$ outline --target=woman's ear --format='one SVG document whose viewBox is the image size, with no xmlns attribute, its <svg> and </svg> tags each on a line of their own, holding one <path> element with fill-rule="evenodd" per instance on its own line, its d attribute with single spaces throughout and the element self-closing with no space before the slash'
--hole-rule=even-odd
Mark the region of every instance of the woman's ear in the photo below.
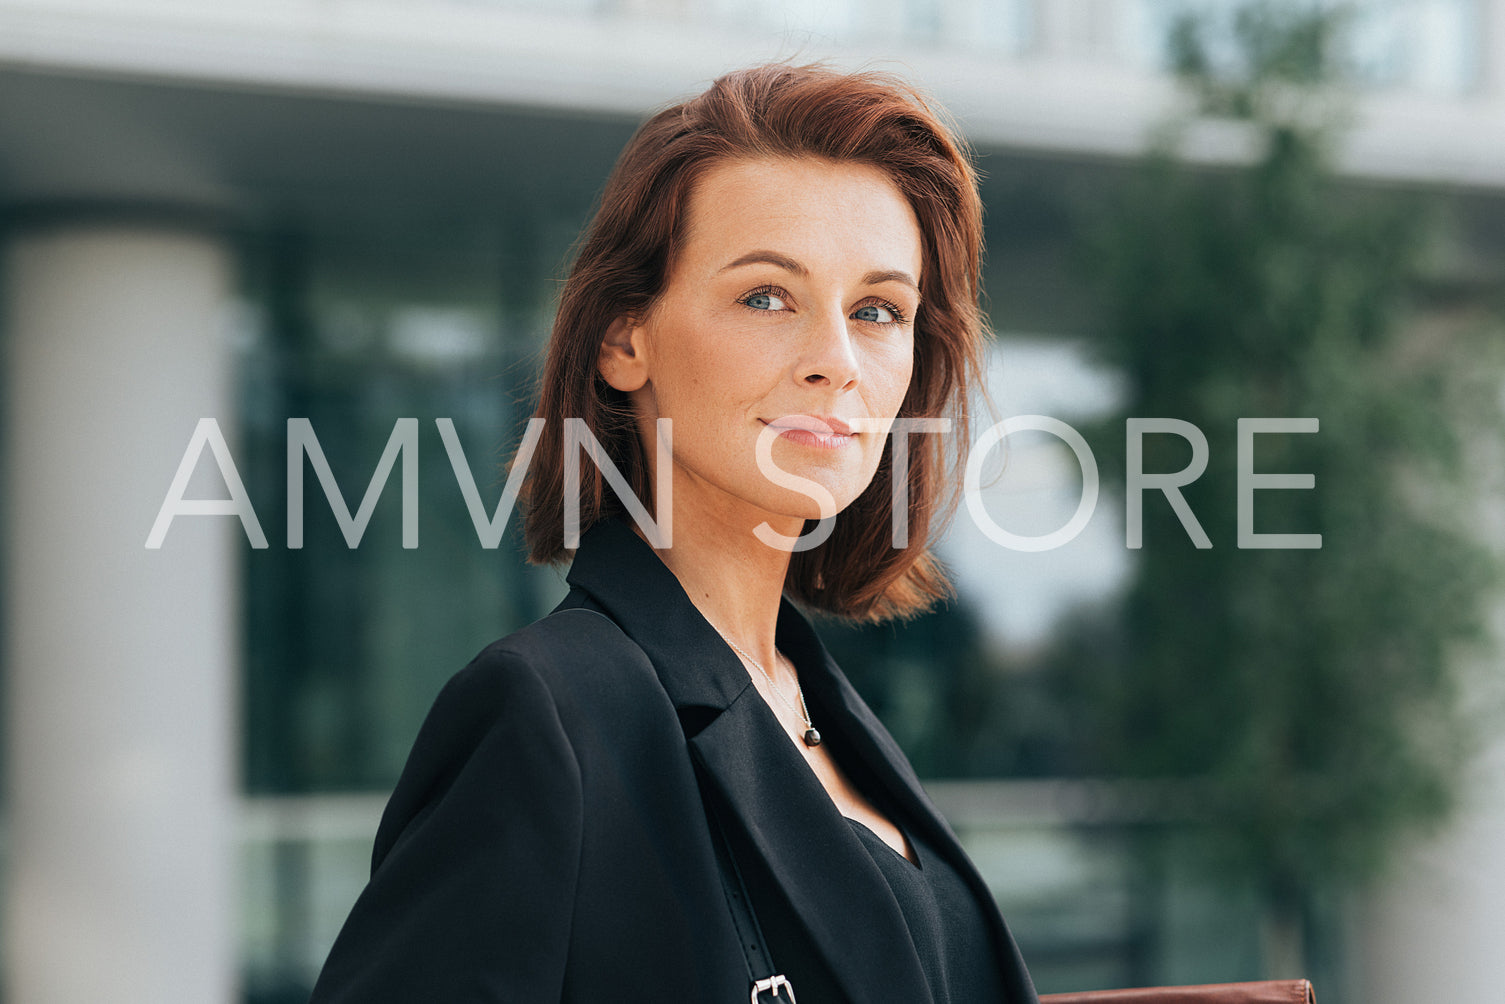
<svg viewBox="0 0 1505 1004">
<path fill-rule="evenodd" d="M 648 378 L 642 325 L 632 318 L 623 316 L 612 321 L 603 337 L 598 357 L 598 369 L 605 381 L 615 389 L 630 393 L 644 386 Z"/>
</svg>

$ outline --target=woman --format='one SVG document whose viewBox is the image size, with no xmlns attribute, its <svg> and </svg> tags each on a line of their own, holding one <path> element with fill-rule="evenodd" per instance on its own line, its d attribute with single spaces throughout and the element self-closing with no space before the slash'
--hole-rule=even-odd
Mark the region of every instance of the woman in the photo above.
<svg viewBox="0 0 1505 1004">
<path fill-rule="evenodd" d="M 965 436 L 965 395 L 978 370 L 980 207 L 971 166 L 923 100 L 885 77 L 774 64 L 732 74 L 644 124 L 617 164 L 563 291 L 537 414 L 546 423 L 528 473 L 526 531 L 533 561 L 562 561 L 579 525 L 568 596 L 549 617 L 489 647 L 438 696 L 380 824 L 371 879 L 337 940 L 315 991 L 314 1001 L 722 1001 L 792 999 L 783 983 L 759 996 L 751 982 L 778 972 L 804 1003 L 1035 1001 L 1033 987 L 988 891 L 888 734 L 848 684 L 793 603 L 852 618 L 914 613 L 947 588 L 926 544 L 945 484 L 945 438 L 890 424 L 954 413 Z M 583 442 L 599 463 L 578 461 Z"/>
</svg>

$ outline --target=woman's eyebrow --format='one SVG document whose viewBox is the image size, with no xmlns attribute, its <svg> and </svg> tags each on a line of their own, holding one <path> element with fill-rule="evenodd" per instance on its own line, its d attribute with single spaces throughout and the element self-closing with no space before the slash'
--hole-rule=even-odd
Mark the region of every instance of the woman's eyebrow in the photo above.
<svg viewBox="0 0 1505 1004">
<path fill-rule="evenodd" d="M 753 250 L 739 257 L 721 268 L 717 273 L 752 264 L 769 264 L 802 277 L 810 275 L 808 269 L 798 261 L 784 254 L 770 250 Z"/>
<path fill-rule="evenodd" d="M 875 285 L 891 281 L 898 282 L 912 288 L 915 292 L 919 292 L 918 282 L 907 272 L 900 270 L 881 270 L 870 272 L 864 276 L 863 281 L 864 285 Z"/>
<path fill-rule="evenodd" d="M 775 251 L 759 249 L 745 253 L 719 269 L 718 273 L 753 264 L 769 264 L 799 276 L 808 277 L 809 271 L 803 264 L 787 255 Z M 876 270 L 866 274 L 862 280 L 864 285 L 876 285 L 891 281 L 895 281 L 919 291 L 918 282 L 908 272 L 901 270 Z"/>
</svg>

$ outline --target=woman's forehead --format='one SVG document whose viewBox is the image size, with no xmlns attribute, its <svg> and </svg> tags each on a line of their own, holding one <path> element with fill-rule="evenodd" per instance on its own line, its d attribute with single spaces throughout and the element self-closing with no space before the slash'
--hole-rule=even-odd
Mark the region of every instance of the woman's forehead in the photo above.
<svg viewBox="0 0 1505 1004">
<path fill-rule="evenodd" d="M 810 255 L 857 253 L 870 259 L 863 267 L 906 271 L 918 277 L 921 259 L 921 233 L 914 211 L 894 181 L 880 168 L 860 161 L 833 161 L 814 158 L 769 158 L 718 162 L 703 173 L 691 189 L 686 205 L 686 228 L 680 251 L 704 268 L 720 257 L 730 261 L 759 248 L 799 258 L 801 250 Z"/>
</svg>

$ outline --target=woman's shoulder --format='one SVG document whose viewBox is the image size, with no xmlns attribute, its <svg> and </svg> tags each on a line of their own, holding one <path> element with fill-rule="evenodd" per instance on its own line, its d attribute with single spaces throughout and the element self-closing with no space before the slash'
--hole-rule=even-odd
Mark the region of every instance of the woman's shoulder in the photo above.
<svg viewBox="0 0 1505 1004">
<path fill-rule="evenodd" d="M 549 791 L 560 796 L 578 787 L 580 772 L 606 753 L 602 736 L 678 735 L 677 718 L 648 657 L 615 623 L 599 611 L 578 607 L 561 609 L 487 646 L 442 687 L 420 728 L 385 815 L 375 851 L 378 862 L 397 837 L 468 774 L 484 777 L 521 776 L 529 772 L 548 777 Z"/>
<path fill-rule="evenodd" d="M 487 645 L 451 681 L 451 686 L 485 689 L 504 684 L 508 674 L 527 673 L 553 680 L 562 676 L 573 676 L 585 667 L 608 663 L 614 664 L 646 659 L 639 647 L 605 614 L 588 607 L 558 608 L 544 617 Z"/>
<path fill-rule="evenodd" d="M 521 703 L 567 727 L 581 715 L 617 714 L 645 702 L 670 706 L 648 655 L 601 610 L 568 599 L 550 614 L 486 646 L 442 687 L 429 717 L 441 719 L 446 734 L 484 729 L 499 716 L 513 714 Z M 455 728 L 459 722 L 470 722 L 471 728 Z"/>
</svg>

